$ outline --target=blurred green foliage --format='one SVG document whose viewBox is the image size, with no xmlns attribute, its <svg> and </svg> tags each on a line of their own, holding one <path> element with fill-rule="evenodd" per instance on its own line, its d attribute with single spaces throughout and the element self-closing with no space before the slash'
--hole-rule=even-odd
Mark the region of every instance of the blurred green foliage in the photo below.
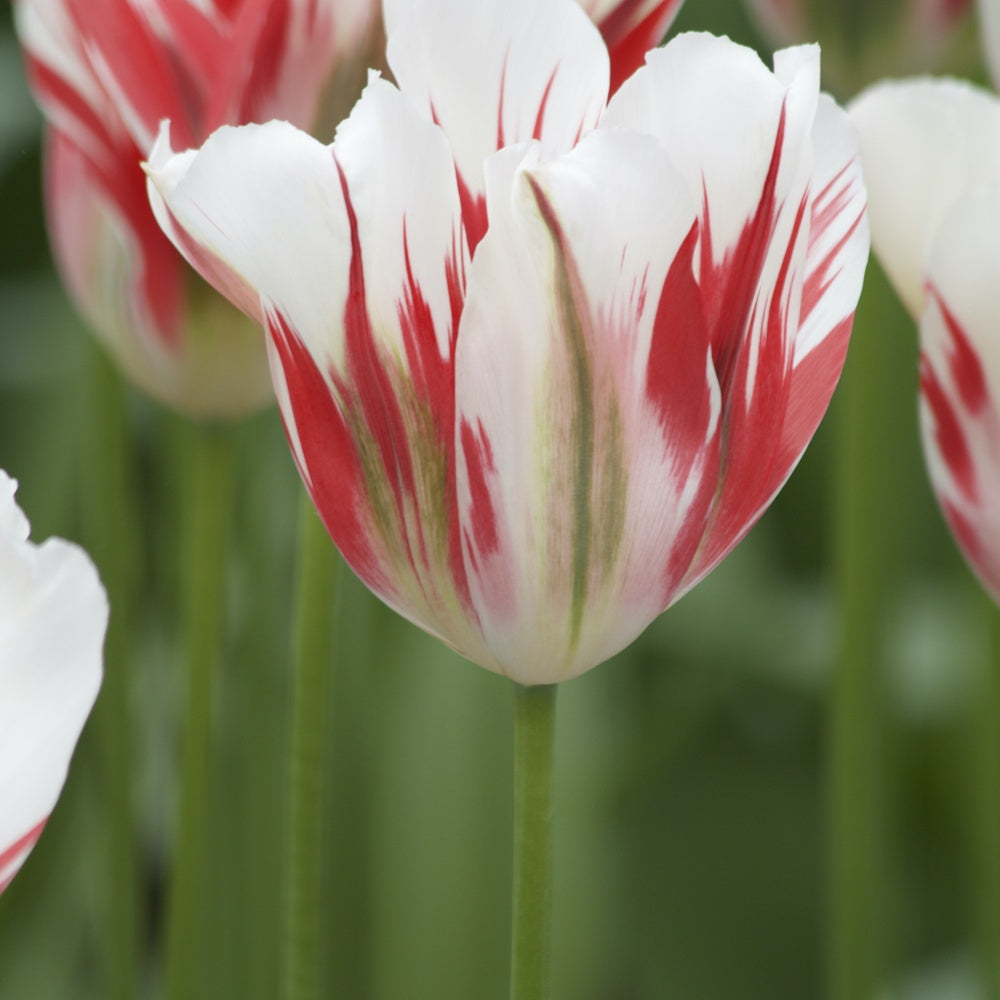
<svg viewBox="0 0 1000 1000">
<path fill-rule="evenodd" d="M 555 959 L 557 1000 L 806 1000 L 824 995 L 826 884 L 825 720 L 836 626 L 831 567 L 837 404 L 780 499 L 734 555 L 616 660 L 565 686 L 558 706 Z M 327 995 L 354 1000 L 460 1000 L 505 996 L 508 957 L 512 698 L 507 682 L 470 666 L 382 608 L 351 577 L 341 603 L 335 728 L 328 746 L 332 802 L 326 884 Z M 884 421 L 871 428 L 892 463 L 870 474 L 890 477 L 899 508 L 880 530 L 889 554 L 892 580 L 881 686 L 886 700 L 891 861 L 885 882 L 900 1000 L 971 998 L 971 933 L 975 880 L 969 868 L 968 735 L 970 679 L 984 654 L 982 604 L 941 523 L 923 473 L 916 427 L 915 332 L 873 263 L 859 313 L 857 335 L 885 338 L 898 359 L 881 403 Z M 277 986 L 290 606 L 298 483 L 275 412 L 249 420 L 237 430 L 239 458 L 224 674 L 218 701 L 211 875 L 204 894 L 212 964 L 198 998 L 273 1000 Z M 0 465 L 20 480 L 20 499 L 39 539 L 55 533 L 85 542 L 79 504 L 94 345 L 61 292 L 45 247 L 39 177 L 40 121 L 26 92 L 7 8 L 0 32 Z M 144 930 L 144 996 L 158 995 L 165 882 L 172 831 L 178 718 L 178 514 L 185 475 L 176 419 L 130 392 L 128 431 L 135 450 L 141 520 L 128 528 L 140 544 L 132 670 Z M 93 735 L 85 733 L 64 794 L 38 849 L 0 902 L 0 1000 L 100 1000 L 103 905 L 101 775 Z M 680 27 L 713 29 L 754 43 L 741 7 L 726 0 L 688 0 Z"/>
</svg>

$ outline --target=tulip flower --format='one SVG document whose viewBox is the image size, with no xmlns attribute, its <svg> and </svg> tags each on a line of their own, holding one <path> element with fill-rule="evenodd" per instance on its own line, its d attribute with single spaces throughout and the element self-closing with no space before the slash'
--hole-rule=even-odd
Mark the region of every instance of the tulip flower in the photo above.
<svg viewBox="0 0 1000 1000">
<path fill-rule="evenodd" d="M 958 545 L 988 591 L 1000 602 L 1000 371 L 996 319 L 1000 306 L 1000 99 L 989 92 L 957 80 L 920 78 L 878 84 L 863 93 L 850 108 L 859 130 L 866 177 L 870 193 L 873 246 L 904 305 L 920 325 L 920 419 L 923 444 L 932 486 Z M 986 24 L 1000 25 L 1000 4 L 992 0 Z"/>
<path fill-rule="evenodd" d="M 399 89 L 376 75 L 329 147 L 284 123 L 219 131 L 199 150 L 173 155 L 166 127 L 148 164 L 156 213 L 170 236 L 230 297 L 266 323 L 274 384 L 295 461 L 330 534 L 359 577 L 389 605 L 475 662 L 530 686 L 577 676 L 615 653 L 722 560 L 758 519 L 792 470 L 823 414 L 841 370 L 867 254 L 868 233 L 856 142 L 846 115 L 818 91 L 819 51 L 809 47 L 779 52 L 772 73 L 750 50 L 711 35 L 681 35 L 653 53 L 608 102 L 608 48 L 577 6 L 558 0 L 468 4 L 459 0 L 418 0 L 387 9 L 388 59 Z"/>
<path fill-rule="evenodd" d="M 864 83 L 881 76 L 938 68 L 950 58 L 971 58 L 975 47 L 969 43 L 972 0 L 888 0 L 867 4 L 846 4 L 839 0 L 747 0 L 748 11 L 770 45 L 786 45 L 817 38 L 822 45 L 826 78 L 842 90 L 853 93 Z"/>
<path fill-rule="evenodd" d="M 16 483 L 0 470 L 0 893 L 8 886 L 39 837 L 63 785 L 74 746 L 95 699 L 101 681 L 103 641 L 108 617 L 107 600 L 93 564 L 82 550 L 67 542 L 54 538 L 37 547 L 28 540 L 29 524 L 14 500 Z"/>
<path fill-rule="evenodd" d="M 208 289 L 162 236 L 149 209 L 140 163 L 149 150 L 161 119 L 170 118 L 185 144 L 198 144 L 221 124 L 284 118 L 306 128 L 314 123 L 331 76 L 353 63 L 363 70 L 363 44 L 375 17 L 377 0 L 237 0 L 225 3 L 187 0 L 15 0 L 15 15 L 31 85 L 48 121 L 45 154 L 45 179 L 48 226 L 56 262 L 70 295 L 106 349 L 132 380 L 154 397 L 193 417 L 235 417 L 263 404 L 271 398 L 264 347 L 257 328 Z"/>
</svg>

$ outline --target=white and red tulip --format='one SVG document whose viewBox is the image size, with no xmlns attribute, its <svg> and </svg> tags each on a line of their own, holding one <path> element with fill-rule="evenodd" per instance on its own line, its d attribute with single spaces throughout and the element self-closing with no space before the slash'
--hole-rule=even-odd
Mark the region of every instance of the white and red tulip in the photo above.
<svg viewBox="0 0 1000 1000">
<path fill-rule="evenodd" d="M 920 408 L 923 443 L 931 481 L 946 519 L 964 555 L 990 593 L 1000 602 L 1000 98 L 958 80 L 920 78 L 879 84 L 864 92 L 850 107 L 860 133 L 862 154 L 870 196 L 873 246 L 900 297 L 920 326 Z M 994 22 L 1000 29 L 1000 3 L 990 0 Z"/>
<path fill-rule="evenodd" d="M 103 641 L 108 617 L 107 600 L 93 564 L 82 550 L 67 542 L 54 538 L 37 547 L 28 540 L 30 526 L 14 500 L 16 483 L 0 470 L 0 893 L 7 887 L 39 837 L 61 791 L 75 744 L 95 699 L 101 681 Z"/>
<path fill-rule="evenodd" d="M 682 35 L 656 51 L 608 103 L 609 52 L 592 25 L 572 2 L 414 0 L 388 16 L 388 59 L 400 89 L 375 76 L 330 147 L 284 124 L 221 130 L 199 151 L 172 155 L 166 130 L 150 160 L 151 192 L 164 227 L 234 300 L 265 317 L 275 387 L 295 460 L 332 537 L 361 579 L 393 608 L 483 666 L 528 684 L 556 682 L 579 674 L 614 654 L 723 559 L 756 521 L 790 473 L 822 417 L 842 366 L 869 247 L 864 196 L 854 134 L 845 114 L 819 92 L 816 48 L 781 51 L 772 74 L 750 50 L 708 35 Z"/>
<path fill-rule="evenodd" d="M 264 346 L 257 329 L 203 284 L 162 235 L 149 209 L 141 163 L 150 150 L 161 120 L 168 118 L 184 144 L 199 144 L 218 126 L 280 117 L 309 128 L 332 74 L 346 62 L 367 59 L 362 44 L 377 14 L 377 0 L 15 0 L 15 14 L 30 81 L 49 123 L 45 153 L 47 214 L 54 255 L 70 294 L 94 331 L 128 376 L 157 399 L 195 417 L 234 417 L 263 404 L 271 397 Z"/>
</svg>

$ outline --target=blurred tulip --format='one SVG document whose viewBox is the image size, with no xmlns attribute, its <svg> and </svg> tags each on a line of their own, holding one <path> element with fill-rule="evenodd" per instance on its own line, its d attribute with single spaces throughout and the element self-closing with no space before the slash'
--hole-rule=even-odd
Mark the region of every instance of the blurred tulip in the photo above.
<svg viewBox="0 0 1000 1000">
<path fill-rule="evenodd" d="M 103 642 L 108 616 L 107 600 L 93 564 L 81 549 L 57 538 L 37 546 L 28 541 L 29 524 L 14 500 L 16 483 L 0 470 L 0 893 L 7 887 L 39 837 L 63 785 L 72 753 L 101 683 Z"/>
<path fill-rule="evenodd" d="M 49 122 L 45 153 L 47 214 L 54 255 L 69 292 L 95 332 L 128 376 L 156 399 L 199 418 L 236 417 L 265 403 L 270 397 L 264 346 L 258 330 L 203 284 L 162 236 L 149 210 L 140 163 L 150 149 L 160 121 L 168 117 L 185 143 L 198 144 L 221 124 L 285 118 L 304 128 L 314 124 L 331 77 L 353 64 L 359 75 L 367 60 L 366 39 L 374 21 L 377 0 L 15 0 L 15 15 L 32 86 Z M 351 101 L 360 89 L 360 74 Z"/>
<path fill-rule="evenodd" d="M 839 91 L 851 94 L 866 83 L 883 76 L 938 68 L 951 56 L 962 54 L 967 58 L 974 55 L 975 47 L 970 37 L 972 0 L 883 0 L 867 3 L 846 3 L 842 0 L 747 0 L 748 9 L 769 45 L 785 45 L 816 39 L 822 46 L 825 79 Z"/>
<path fill-rule="evenodd" d="M 581 5 L 598 27 L 608 47 L 611 64 L 610 93 L 616 92 L 620 85 L 642 65 L 647 51 L 660 44 L 684 0 L 579 0 Z"/>
<path fill-rule="evenodd" d="M 920 413 L 924 448 L 933 487 L 958 544 L 988 590 L 1000 601 L 1000 339 L 997 335 L 1000 310 L 1000 98 L 960 81 L 921 79 L 878 84 L 862 94 L 850 108 L 860 132 L 862 155 L 870 194 L 873 246 L 905 306 L 920 324 Z"/>
<path fill-rule="evenodd" d="M 297 464 L 328 529 L 354 571 L 388 604 L 474 661 L 529 685 L 575 677 L 614 654 L 723 559 L 756 521 L 792 470 L 823 414 L 841 369 L 868 250 L 865 202 L 853 132 L 845 114 L 818 91 L 818 50 L 809 47 L 779 52 L 773 74 L 750 50 L 708 35 L 682 35 L 655 52 L 606 105 L 610 60 L 600 36 L 574 5 L 556 0 L 469 5 L 462 0 L 420 0 L 387 15 L 388 59 L 400 89 L 375 76 L 330 148 L 285 124 L 219 131 L 200 151 L 171 156 L 166 129 L 151 158 L 151 190 L 164 228 L 212 270 L 222 289 L 266 320 L 275 388 Z"/>
</svg>

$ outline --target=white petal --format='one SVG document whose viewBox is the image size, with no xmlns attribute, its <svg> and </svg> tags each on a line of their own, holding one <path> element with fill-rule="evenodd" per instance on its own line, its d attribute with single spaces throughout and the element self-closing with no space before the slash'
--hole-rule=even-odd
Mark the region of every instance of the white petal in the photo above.
<svg viewBox="0 0 1000 1000">
<path fill-rule="evenodd" d="M 701 524 L 716 482 L 717 466 L 707 469 L 720 403 L 704 328 L 693 344 L 686 343 L 683 302 L 669 302 L 659 336 L 676 337 L 675 404 L 688 408 L 689 425 L 682 428 L 652 402 L 651 344 L 666 275 L 685 240 L 694 245 L 695 210 L 684 184 L 654 140 L 632 132 L 593 132 L 566 156 L 539 164 L 539 149 L 505 151 L 487 162 L 490 228 L 474 257 L 456 359 L 456 387 L 459 422 L 460 511 L 470 582 L 484 634 L 503 672 L 524 683 L 553 683 L 591 668 L 631 641 L 669 601 L 672 569 L 678 577 L 686 567 L 669 566 L 704 481 L 711 488 L 701 499 Z M 685 269 L 694 302 L 701 306 L 688 257 Z M 689 561 L 700 533 L 686 540 Z M 681 404 L 682 381 L 691 388 Z"/>
<path fill-rule="evenodd" d="M 911 315 L 920 317 L 923 306 L 923 280 L 928 251 L 941 222 L 958 199 L 981 184 L 1000 182 L 1000 100 L 960 81 L 923 79 L 879 84 L 863 92 L 848 109 L 860 132 L 862 162 L 868 194 L 873 248 Z"/>
<path fill-rule="evenodd" d="M 0 471 L 0 891 L 8 883 L 23 860 L 37 830 L 52 811 L 64 782 L 72 751 L 95 698 L 101 679 L 103 641 L 108 615 L 107 600 L 92 563 L 78 547 L 54 538 L 37 547 L 27 541 L 28 525 L 14 501 L 15 482 Z"/>
<path fill-rule="evenodd" d="M 484 196 L 483 160 L 497 149 L 537 137 L 547 155 L 570 149 L 580 134 L 595 124 L 607 98 L 609 74 L 608 54 L 599 33 L 577 5 L 569 0 L 508 0 L 503 5 L 475 3 L 464 0 L 414 0 L 386 5 L 387 59 L 402 90 L 444 128 L 451 142 L 458 171 L 472 203 Z"/>
<path fill-rule="evenodd" d="M 326 328 L 332 316 L 340 315 L 346 295 L 346 263 L 342 263 L 350 244 L 338 173 L 330 149 L 285 122 L 235 128 L 225 127 L 214 133 L 200 150 L 173 154 L 169 146 L 169 134 L 165 126 L 147 164 L 153 209 L 164 231 L 198 271 L 250 316 L 261 318 L 260 295 L 297 320 L 306 336 Z M 339 257 L 342 267 L 329 267 Z"/>
</svg>

